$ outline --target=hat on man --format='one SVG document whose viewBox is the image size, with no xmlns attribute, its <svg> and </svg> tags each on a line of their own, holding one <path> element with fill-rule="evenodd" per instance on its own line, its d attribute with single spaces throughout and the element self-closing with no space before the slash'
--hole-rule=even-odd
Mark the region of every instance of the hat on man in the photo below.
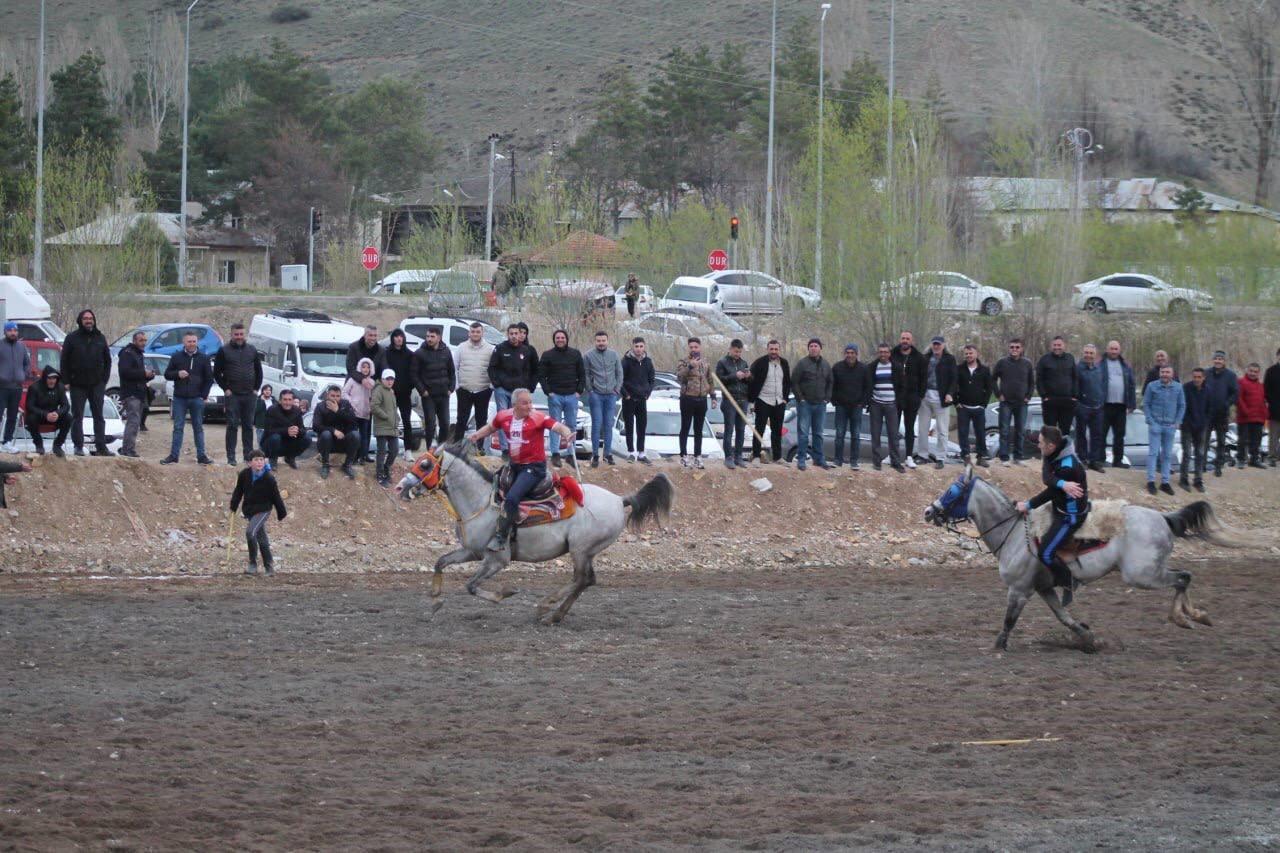
<svg viewBox="0 0 1280 853">
<path fill-rule="evenodd" d="M 936 344 L 942 343 L 945 344 L 945 338 L 939 335 L 933 337 L 931 343 Z"/>
<path fill-rule="evenodd" d="M 17 322 L 9 321 L 4 324 L 4 332 L 13 331 L 17 331 L 19 328 Z"/>
<path fill-rule="evenodd" d="M 844 348 L 844 352 L 853 352 L 858 353 L 859 349 L 858 345 L 854 343 L 848 343 Z"/>
</svg>

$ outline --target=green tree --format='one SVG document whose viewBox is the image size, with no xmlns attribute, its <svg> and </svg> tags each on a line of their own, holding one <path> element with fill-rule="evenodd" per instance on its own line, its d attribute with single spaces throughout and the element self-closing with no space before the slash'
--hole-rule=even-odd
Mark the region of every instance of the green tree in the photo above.
<svg viewBox="0 0 1280 853">
<path fill-rule="evenodd" d="M 112 150 L 120 144 L 121 122 L 112 112 L 105 93 L 102 73 L 103 59 L 86 52 L 69 65 L 51 75 L 51 95 L 45 118 L 48 141 L 51 147 L 67 148 L 83 137 L 93 144 Z"/>
<path fill-rule="evenodd" d="M 29 122 L 23 118 L 16 82 L 12 74 L 6 74 L 0 81 L 0 255 L 29 251 L 29 238 L 17 225 L 14 213 L 20 208 L 24 175 L 30 170 L 34 155 L 34 137 Z"/>
<path fill-rule="evenodd" d="M 614 211 L 630 196 L 635 195 L 634 188 L 639 186 L 646 168 L 645 154 L 649 119 L 640 89 L 626 68 L 608 73 L 602 83 L 600 94 L 592 106 L 597 120 L 573 145 L 567 153 L 568 164 L 577 188 L 586 197 L 592 200 L 596 209 Z"/>
<path fill-rule="evenodd" d="M 887 83 L 874 61 L 865 54 L 846 69 L 841 77 L 837 88 L 828 96 L 837 102 L 838 108 L 837 115 L 842 126 L 847 130 L 857 124 L 866 106 L 882 100 L 887 96 Z"/>
<path fill-rule="evenodd" d="M 157 205 L 163 210 L 179 210 L 181 194 L 181 136 L 172 126 L 167 126 L 162 134 L 159 145 L 154 152 L 141 151 L 141 155 L 144 165 L 143 174 Z M 188 181 L 187 194 L 188 200 L 207 204 L 212 199 L 214 184 L 209 177 L 202 152 L 197 146 L 189 146 L 188 157 Z"/>
<path fill-rule="evenodd" d="M 798 157 L 809 143 L 810 129 L 817 126 L 817 96 L 819 79 L 818 56 L 815 29 L 811 23 L 805 20 L 796 23 L 788 32 L 782 46 L 777 66 L 777 86 L 775 96 L 775 143 L 781 159 L 789 161 Z M 767 140 L 768 100 L 763 98 L 756 102 L 752 118 L 752 135 L 759 140 Z M 758 155 L 765 151 L 757 145 Z"/>
<path fill-rule="evenodd" d="M 434 169 L 439 155 L 439 146 L 427 131 L 427 115 L 425 102 L 415 87 L 407 81 L 390 78 L 382 78 L 366 84 L 356 91 L 338 101 L 336 120 L 340 163 L 344 172 L 353 182 L 359 196 L 411 187 L 424 174 Z"/>
<path fill-rule="evenodd" d="M 1207 200 L 1202 191 L 1189 184 L 1174 195 L 1172 201 L 1178 209 L 1177 219 L 1184 222 L 1196 222 L 1200 214 L 1209 207 Z"/>
</svg>

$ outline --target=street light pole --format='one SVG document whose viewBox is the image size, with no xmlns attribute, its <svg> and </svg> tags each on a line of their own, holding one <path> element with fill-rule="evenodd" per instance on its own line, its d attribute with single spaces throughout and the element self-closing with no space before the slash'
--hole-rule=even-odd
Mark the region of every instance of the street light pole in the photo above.
<svg viewBox="0 0 1280 853">
<path fill-rule="evenodd" d="M 765 225 L 764 246 L 764 273 L 772 275 L 772 227 L 774 180 L 774 128 L 775 106 L 776 69 L 777 0 L 773 0 L 772 8 L 768 130 L 767 157 Z"/>
<path fill-rule="evenodd" d="M 45 52 L 46 5 L 45 0 L 41 0 L 40 7 L 37 95 L 37 140 L 36 163 L 36 187 L 34 237 L 33 272 L 37 289 L 43 289 L 43 227 L 44 207 L 43 152 L 44 130 L 45 88 L 45 74 L 44 70 Z"/>
<path fill-rule="evenodd" d="M 896 14 L 896 0 L 890 0 L 889 47 L 888 79 L 887 83 L 888 93 L 888 105 L 886 155 L 887 181 L 886 186 L 889 202 L 889 221 L 887 230 L 888 244 L 888 280 L 892 280 L 894 275 L 894 230 L 896 219 L 896 199 L 894 193 L 894 122 L 895 68 Z"/>
<path fill-rule="evenodd" d="M 1064 137 L 1074 154 L 1074 177 L 1072 199 L 1073 220 L 1078 224 L 1082 217 L 1084 168 L 1086 155 L 1091 153 L 1093 139 L 1090 131 L 1082 127 L 1077 127 L 1065 133 Z"/>
<path fill-rule="evenodd" d="M 820 297 L 823 291 L 822 284 L 822 238 L 823 200 L 823 170 L 824 88 L 825 80 L 824 47 L 825 20 L 831 8 L 831 3 L 822 3 L 819 34 L 819 89 L 818 114 L 817 193 L 815 239 L 815 289 Z"/>
<path fill-rule="evenodd" d="M 179 285 L 184 288 L 187 283 L 187 215 L 186 210 L 187 198 L 188 153 L 189 101 L 189 64 L 191 12 L 200 0 L 192 0 L 186 11 L 186 24 L 184 46 L 183 111 L 182 122 L 181 193 L 179 217 L 180 233 L 179 264 Z"/>
<path fill-rule="evenodd" d="M 494 177 L 496 145 L 500 138 L 497 133 L 489 135 L 488 187 L 486 211 L 485 246 L 485 261 L 492 260 L 492 235 L 494 191 Z"/>
</svg>

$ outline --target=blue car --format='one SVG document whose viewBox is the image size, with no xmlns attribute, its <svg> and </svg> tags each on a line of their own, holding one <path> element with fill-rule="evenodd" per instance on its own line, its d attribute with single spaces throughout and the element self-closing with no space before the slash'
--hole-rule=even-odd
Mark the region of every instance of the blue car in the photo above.
<svg viewBox="0 0 1280 853">
<path fill-rule="evenodd" d="M 188 332 L 194 331 L 198 337 L 198 348 L 211 358 L 220 349 L 224 342 L 220 335 L 210 326 L 202 324 L 161 323 L 144 325 L 132 329 L 111 344 L 110 349 L 113 356 L 117 355 L 132 339 L 137 332 L 143 332 L 148 336 L 144 352 L 172 356 L 181 350 L 183 336 Z"/>
</svg>

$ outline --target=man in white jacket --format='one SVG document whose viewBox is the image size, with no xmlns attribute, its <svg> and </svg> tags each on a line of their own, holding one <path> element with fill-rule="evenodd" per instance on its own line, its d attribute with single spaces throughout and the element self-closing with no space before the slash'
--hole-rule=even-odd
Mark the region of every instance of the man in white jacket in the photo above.
<svg viewBox="0 0 1280 853">
<path fill-rule="evenodd" d="M 467 427 L 473 412 L 477 428 L 489 422 L 488 411 L 493 389 L 489 378 L 488 369 L 494 346 L 483 340 L 483 325 L 477 321 L 470 324 L 468 340 L 454 348 L 453 354 L 457 384 L 456 415 L 454 430 L 454 439 L 459 440 L 467 434 Z"/>
</svg>

